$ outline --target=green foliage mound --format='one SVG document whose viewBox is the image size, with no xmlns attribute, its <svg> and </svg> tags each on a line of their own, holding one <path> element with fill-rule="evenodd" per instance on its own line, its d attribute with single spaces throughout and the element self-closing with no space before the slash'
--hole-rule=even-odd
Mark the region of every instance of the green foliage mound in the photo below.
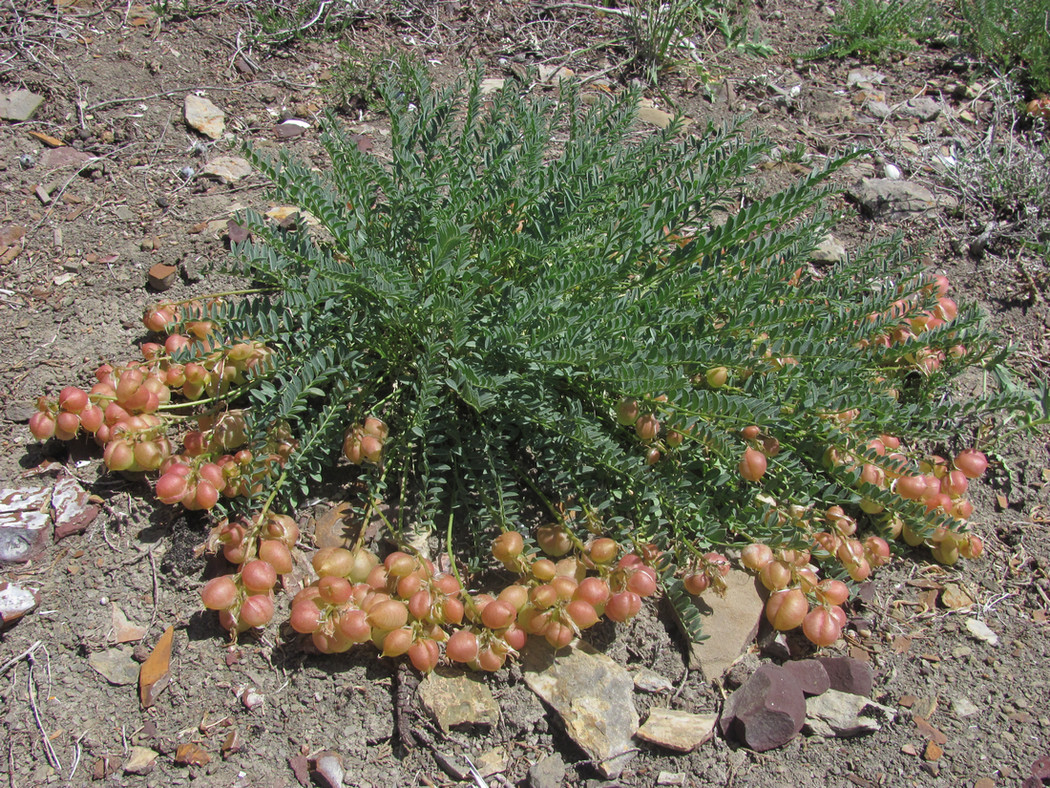
<svg viewBox="0 0 1050 788">
<path fill-rule="evenodd" d="M 914 253 L 893 238 L 815 276 L 805 261 L 829 225 L 820 210 L 828 176 L 844 159 L 771 197 L 748 201 L 742 184 L 766 148 L 733 129 L 639 131 L 633 118 L 638 96 L 593 100 L 569 86 L 555 99 L 535 98 L 518 82 L 485 97 L 479 76 L 438 90 L 422 66 L 403 60 L 378 88 L 390 120 L 390 154 L 367 151 L 334 122 L 322 138 L 332 166 L 315 171 L 285 153 L 275 160 L 251 151 L 252 162 L 272 181 L 276 199 L 298 206 L 321 224 L 279 228 L 254 212 L 245 218 L 254 238 L 235 246 L 235 271 L 269 288 L 268 294 L 224 305 L 211 316 L 227 337 L 250 336 L 274 350 L 272 371 L 251 381 L 247 426 L 253 445 L 262 446 L 275 423 L 287 422 L 298 441 L 276 488 L 263 491 L 295 508 L 338 462 L 346 430 L 371 415 L 389 426 L 381 463 L 361 467 L 370 497 L 392 504 L 394 537 L 451 529 L 467 563 L 475 565 L 500 529 L 528 528 L 543 509 L 584 537 L 588 530 L 636 543 L 654 542 L 682 563 L 709 546 L 749 543 L 799 544 L 798 518 L 770 516 L 773 510 L 856 505 L 864 498 L 925 534 L 947 518 L 860 480 L 858 462 L 827 463 L 828 454 L 879 463 L 866 442 L 883 433 L 951 447 L 984 413 L 1021 403 L 1017 393 L 959 401 L 950 396 L 952 379 L 969 366 L 994 367 L 1002 360 L 976 309 L 961 307 L 955 319 L 921 333 L 901 330 L 906 321 L 937 308 L 938 294 Z M 617 420 L 617 405 L 628 397 L 659 422 L 655 438 Z M 737 467 L 749 445 L 764 450 L 769 467 L 756 483 L 742 477 Z M 760 438 L 745 439 L 747 426 L 757 425 Z"/>
</svg>

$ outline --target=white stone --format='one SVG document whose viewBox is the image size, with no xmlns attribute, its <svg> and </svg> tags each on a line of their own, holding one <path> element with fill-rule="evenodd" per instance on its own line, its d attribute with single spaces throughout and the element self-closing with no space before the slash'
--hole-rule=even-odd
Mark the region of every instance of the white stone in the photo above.
<svg viewBox="0 0 1050 788">
<path fill-rule="evenodd" d="M 987 643 L 993 646 L 997 645 L 999 641 L 999 637 L 986 623 L 975 618 L 966 619 L 966 627 L 970 634 L 976 639 Z"/>
</svg>

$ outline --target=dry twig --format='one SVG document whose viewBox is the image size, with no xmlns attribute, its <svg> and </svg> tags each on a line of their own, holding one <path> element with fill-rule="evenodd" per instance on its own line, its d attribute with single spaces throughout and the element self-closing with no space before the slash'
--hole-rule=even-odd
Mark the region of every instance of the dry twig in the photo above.
<svg viewBox="0 0 1050 788">
<path fill-rule="evenodd" d="M 36 703 L 36 686 L 33 675 L 33 669 L 35 665 L 35 659 L 33 653 L 34 648 L 25 655 L 29 665 L 27 680 L 28 697 L 35 721 L 42 737 L 42 744 L 48 761 L 57 772 L 61 772 L 61 764 L 53 747 Z"/>
</svg>

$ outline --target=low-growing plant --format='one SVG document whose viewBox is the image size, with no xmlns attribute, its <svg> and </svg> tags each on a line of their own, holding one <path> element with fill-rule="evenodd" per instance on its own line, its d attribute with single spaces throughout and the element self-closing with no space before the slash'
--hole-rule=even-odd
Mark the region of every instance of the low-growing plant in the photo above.
<svg viewBox="0 0 1050 788">
<path fill-rule="evenodd" d="M 857 55 L 876 58 L 909 51 L 917 48 L 917 42 L 931 38 L 939 31 L 938 12 L 930 0 L 844 0 L 828 30 L 828 43 L 806 54 L 807 59 L 830 57 L 842 58 Z"/>
<path fill-rule="evenodd" d="M 957 190 L 960 196 L 960 209 L 969 221 L 977 239 L 971 251 L 980 256 L 985 250 L 998 249 L 1010 253 L 1023 250 L 1033 257 L 1033 275 L 1045 280 L 1047 274 L 1046 261 L 1050 255 L 1050 142 L 1047 138 L 1047 119 L 1039 102 L 1032 102 L 1031 111 L 1023 110 L 1022 93 L 1011 78 L 999 78 L 990 88 L 992 119 L 987 132 L 977 136 L 970 133 L 970 144 L 957 147 L 950 157 L 938 157 L 946 182 Z"/>
<path fill-rule="evenodd" d="M 246 8 L 252 14 L 253 24 L 252 37 L 257 43 L 268 46 L 279 46 L 321 34 L 333 35 L 353 24 L 362 14 L 362 8 L 356 3 L 343 0 L 307 0 L 303 2 L 285 2 L 281 0 L 264 0 L 264 2 L 250 2 Z"/>
<path fill-rule="evenodd" d="M 635 0 L 622 14 L 634 56 L 647 82 L 657 84 L 662 70 L 688 60 L 701 61 L 698 38 L 716 33 L 722 37 L 725 49 L 741 51 L 756 57 L 767 57 L 774 53 L 769 45 L 757 38 L 749 28 L 746 10 L 742 3 L 733 4 L 722 0 Z"/>
<path fill-rule="evenodd" d="M 325 91 L 333 97 L 336 108 L 344 114 L 363 110 L 379 97 L 376 88 L 378 76 L 378 66 L 380 59 L 373 58 L 344 42 L 340 42 L 339 48 L 343 55 L 343 60 L 332 68 L 332 75 Z"/>
<path fill-rule="evenodd" d="M 1021 69 L 1028 87 L 1036 96 L 1050 93 L 1050 0 L 1028 0 L 1024 2 L 1011 2 L 1007 0 L 958 0 L 958 10 L 963 20 L 960 30 L 960 42 L 984 59 L 997 70 L 1004 73 Z"/>
<path fill-rule="evenodd" d="M 891 558 L 891 538 L 929 545 L 940 562 L 980 554 L 981 541 L 967 531 L 967 486 L 988 464 L 979 447 L 990 413 L 1023 410 L 1029 396 L 1017 389 L 959 401 L 951 396 L 951 380 L 968 367 L 997 369 L 1004 355 L 975 308 L 954 303 L 945 280 L 893 238 L 817 276 L 805 263 L 830 221 L 819 209 L 839 160 L 776 195 L 740 204 L 742 185 L 769 147 L 731 127 L 688 133 L 680 122 L 650 134 L 635 127 L 636 93 L 588 104 L 570 84 L 555 98 L 536 98 L 519 82 L 483 96 L 480 71 L 464 83 L 438 89 L 422 65 L 402 59 L 378 87 L 390 123 L 389 154 L 375 155 L 330 120 L 322 140 L 332 162 L 323 170 L 251 149 L 247 153 L 281 202 L 300 207 L 298 218 L 279 225 L 252 211 L 241 219 L 250 236 L 233 243 L 232 271 L 254 281 L 255 288 L 197 302 L 159 304 L 144 316 L 158 340 L 143 347 L 144 360 L 102 369 L 91 392 L 68 386 L 56 400 L 43 399 L 30 427 L 38 439 L 93 433 L 113 471 L 160 471 L 155 490 L 161 501 L 219 513 L 208 546 L 229 560 L 231 571 L 204 586 L 202 599 L 234 633 L 271 621 L 277 577 L 291 572 L 299 532 L 291 513 L 322 483 L 342 479 L 359 502 L 362 519 L 380 515 L 400 549 L 382 558 L 359 543 L 314 554 L 315 579 L 291 603 L 291 627 L 328 653 L 367 641 L 428 671 L 442 655 L 492 671 L 534 634 L 560 647 L 603 616 L 622 622 L 638 612 L 642 598 L 664 589 L 695 637 L 701 635 L 693 594 L 723 589 L 733 549 L 771 591 L 766 614 L 778 629 L 799 627 L 818 645 L 841 634 L 849 586 Z M 507 583 L 490 594 L 465 592 L 478 571 L 502 567 Z M 439 545 L 449 554 L 444 574 L 431 562 Z"/>
</svg>

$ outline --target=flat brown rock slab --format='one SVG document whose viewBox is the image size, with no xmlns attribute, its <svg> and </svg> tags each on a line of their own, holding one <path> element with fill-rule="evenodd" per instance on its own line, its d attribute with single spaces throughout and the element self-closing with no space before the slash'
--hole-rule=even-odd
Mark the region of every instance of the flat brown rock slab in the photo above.
<svg viewBox="0 0 1050 788">
<path fill-rule="evenodd" d="M 765 605 L 759 580 L 745 572 L 732 571 L 725 578 L 727 588 L 724 598 L 710 592 L 697 600 L 697 606 L 701 613 L 703 632 L 712 636 L 706 640 L 690 644 L 689 667 L 694 670 L 699 669 L 708 681 L 718 679 L 746 650 L 756 637 Z"/>
<path fill-rule="evenodd" d="M 718 714 L 694 714 L 682 711 L 663 708 L 653 708 L 646 721 L 636 733 L 636 737 L 653 744 L 679 752 L 690 752 L 712 736 L 718 719 Z"/>
<path fill-rule="evenodd" d="M 147 276 L 148 283 L 153 290 L 160 292 L 166 291 L 172 287 L 176 280 L 178 272 L 178 267 L 162 263 L 155 263 L 149 270 Z"/>
<path fill-rule="evenodd" d="M 636 753 L 632 738 L 638 728 L 639 720 L 633 701 L 634 679 L 624 667 L 580 641 L 556 652 L 544 641 L 531 638 L 524 652 L 522 667 L 525 681 L 529 688 L 558 713 L 568 734 L 590 757 L 599 771 L 607 778 L 616 778 Z"/>
<path fill-rule="evenodd" d="M 500 716 L 499 708 L 487 683 L 476 675 L 451 671 L 434 671 L 421 681 L 418 689 L 420 700 L 444 732 L 460 726 L 480 726 L 489 727 L 498 723 Z"/>
</svg>

